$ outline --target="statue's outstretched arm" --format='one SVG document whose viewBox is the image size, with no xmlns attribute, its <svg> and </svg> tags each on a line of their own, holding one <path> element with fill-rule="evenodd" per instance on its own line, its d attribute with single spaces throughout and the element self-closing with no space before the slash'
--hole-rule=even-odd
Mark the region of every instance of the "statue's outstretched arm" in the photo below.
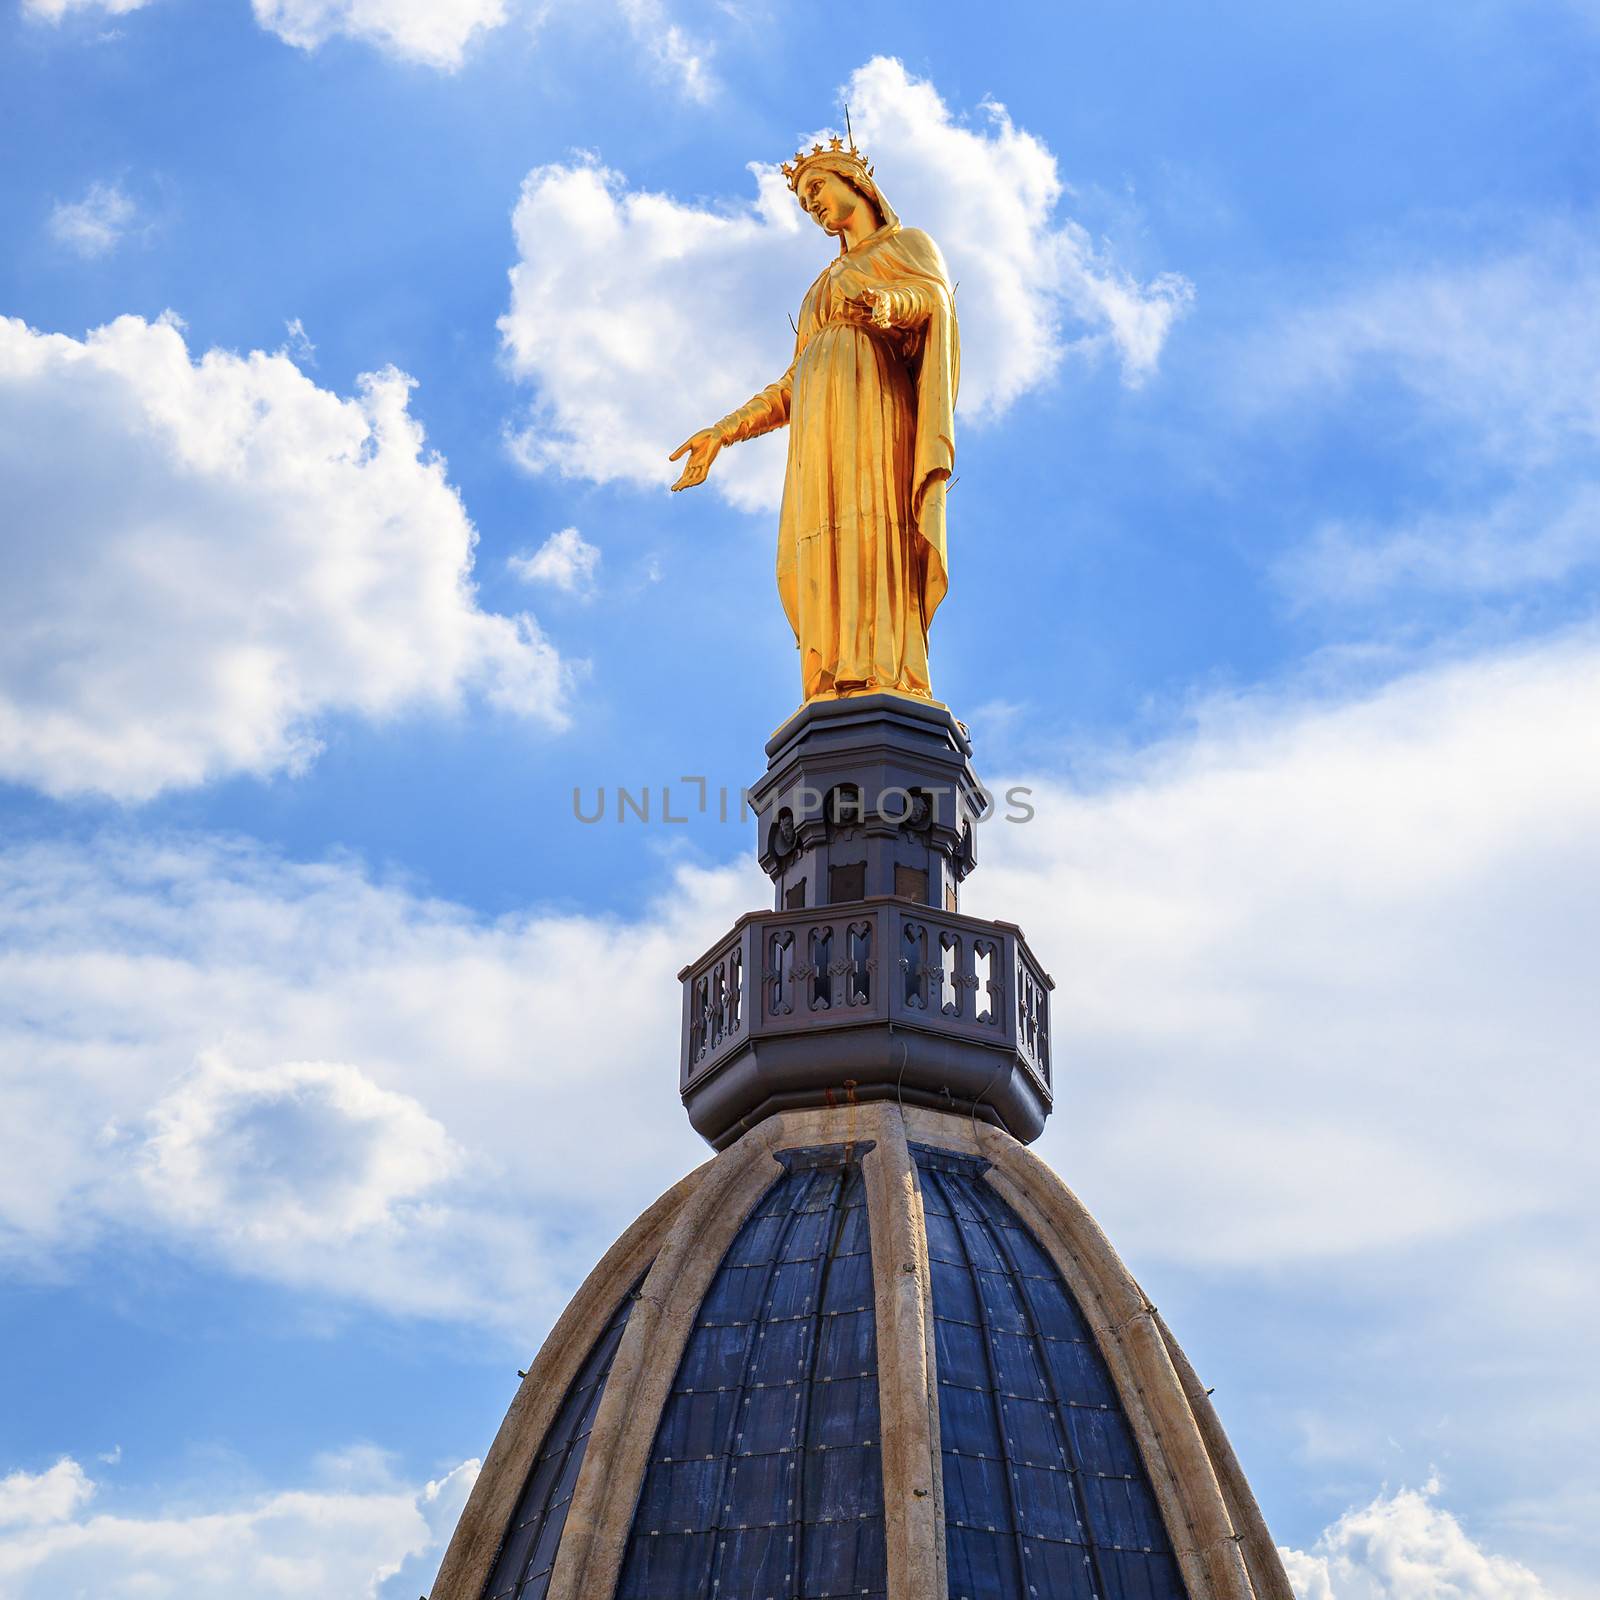
<svg viewBox="0 0 1600 1600">
<path fill-rule="evenodd" d="M 765 388 L 745 404 L 709 428 L 701 429 L 682 444 L 669 459 L 675 462 L 686 454 L 690 457 L 677 482 L 671 486 L 675 492 L 704 482 L 717 455 L 724 446 L 760 435 L 786 425 L 789 420 L 793 378 L 802 343 L 797 337 L 795 361 L 781 379 Z"/>
<path fill-rule="evenodd" d="M 724 446 L 753 438 L 786 425 L 789 421 L 794 369 L 793 364 L 780 380 L 767 386 L 750 400 L 712 426 Z"/>
</svg>

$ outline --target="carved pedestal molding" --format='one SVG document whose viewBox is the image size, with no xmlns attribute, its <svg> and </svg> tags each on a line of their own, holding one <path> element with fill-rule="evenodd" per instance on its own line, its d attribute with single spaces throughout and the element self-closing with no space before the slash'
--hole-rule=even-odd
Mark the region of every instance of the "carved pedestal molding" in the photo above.
<svg viewBox="0 0 1600 1600">
<path fill-rule="evenodd" d="M 960 884 L 976 863 L 974 825 L 992 804 L 971 765 L 971 745 L 964 728 L 944 706 L 894 695 L 880 694 L 806 704 L 767 742 L 768 768 L 749 793 L 758 818 L 758 857 L 774 883 L 774 909 L 814 908 L 884 894 L 899 894 L 932 908 L 955 910 Z"/>
</svg>

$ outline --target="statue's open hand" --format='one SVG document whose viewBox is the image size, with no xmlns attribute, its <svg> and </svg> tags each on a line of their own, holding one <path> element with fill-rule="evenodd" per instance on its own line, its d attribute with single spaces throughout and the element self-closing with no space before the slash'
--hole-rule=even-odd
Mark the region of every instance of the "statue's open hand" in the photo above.
<svg viewBox="0 0 1600 1600">
<path fill-rule="evenodd" d="M 696 432 L 673 452 L 668 460 L 676 461 L 687 453 L 690 458 L 676 483 L 672 485 L 673 492 L 699 485 L 706 480 L 712 463 L 722 447 L 721 437 L 713 430 L 708 428 Z"/>
</svg>

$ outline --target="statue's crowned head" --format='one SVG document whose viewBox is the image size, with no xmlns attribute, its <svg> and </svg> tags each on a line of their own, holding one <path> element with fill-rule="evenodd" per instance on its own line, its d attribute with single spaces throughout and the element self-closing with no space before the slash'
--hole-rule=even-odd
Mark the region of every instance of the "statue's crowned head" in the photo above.
<svg viewBox="0 0 1600 1600">
<path fill-rule="evenodd" d="M 783 163 L 780 170 L 803 207 L 810 209 L 805 185 L 808 179 L 822 172 L 834 174 L 869 202 L 876 210 L 883 225 L 897 224 L 899 219 L 874 180 L 874 169 L 853 142 L 847 146 L 841 136 L 833 135 L 827 143 L 815 143 L 810 150 L 797 152 L 792 161 Z"/>
</svg>

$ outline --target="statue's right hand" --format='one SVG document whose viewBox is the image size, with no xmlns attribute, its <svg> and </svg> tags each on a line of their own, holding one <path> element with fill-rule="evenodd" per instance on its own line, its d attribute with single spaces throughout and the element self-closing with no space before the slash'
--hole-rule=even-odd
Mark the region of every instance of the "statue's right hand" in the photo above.
<svg viewBox="0 0 1600 1600">
<path fill-rule="evenodd" d="M 671 486 L 674 492 L 703 483 L 707 477 L 712 463 L 722 447 L 722 440 L 715 430 L 708 428 L 696 432 L 673 452 L 668 460 L 676 461 L 687 453 L 690 457 L 677 482 Z"/>
</svg>

